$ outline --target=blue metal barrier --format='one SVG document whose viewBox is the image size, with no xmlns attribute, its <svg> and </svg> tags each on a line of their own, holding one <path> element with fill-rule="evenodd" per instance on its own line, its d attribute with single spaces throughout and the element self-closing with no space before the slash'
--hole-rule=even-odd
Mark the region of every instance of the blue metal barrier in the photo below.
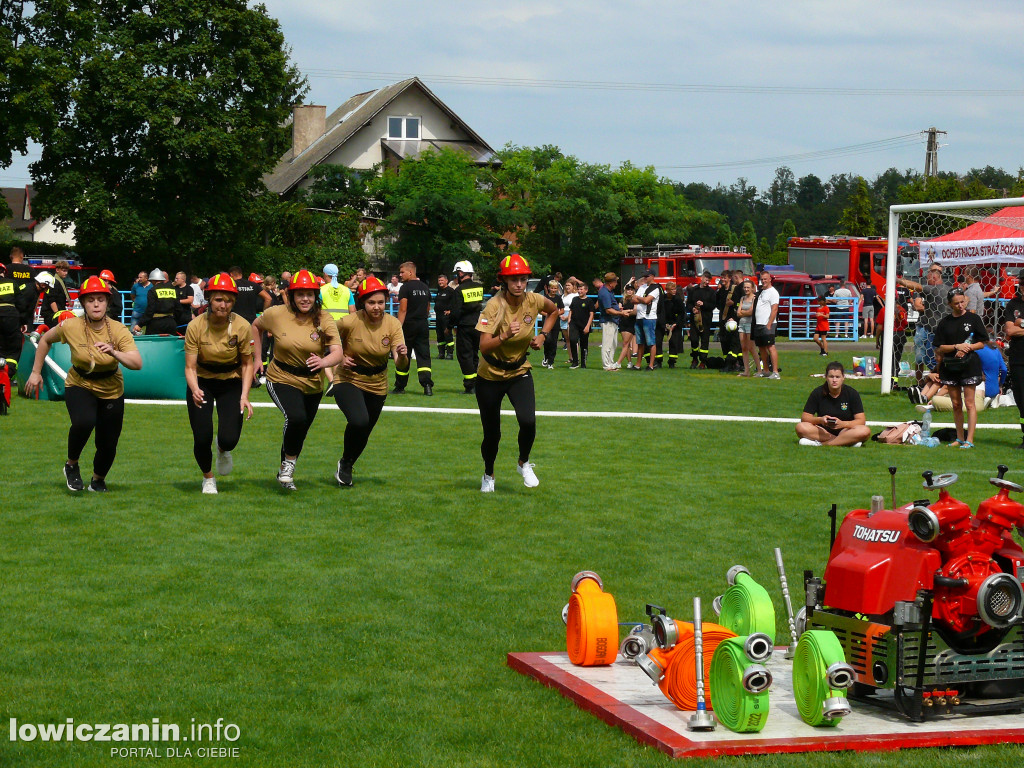
<svg viewBox="0 0 1024 768">
<path fill-rule="evenodd" d="M 815 297 L 781 297 L 779 312 L 782 320 L 779 324 L 780 329 L 785 329 L 790 340 L 797 341 L 811 340 L 815 332 L 816 324 L 816 314 L 819 299 Z M 858 341 L 860 324 L 860 297 L 846 298 L 841 297 L 828 305 L 830 310 L 828 341 Z M 849 302 L 847 307 L 838 306 L 839 302 Z"/>
</svg>

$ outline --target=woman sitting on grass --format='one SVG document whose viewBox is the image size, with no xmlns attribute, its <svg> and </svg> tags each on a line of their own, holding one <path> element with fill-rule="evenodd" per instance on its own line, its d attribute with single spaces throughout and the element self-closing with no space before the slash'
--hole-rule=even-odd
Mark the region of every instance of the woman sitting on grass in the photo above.
<svg viewBox="0 0 1024 768">
<path fill-rule="evenodd" d="M 826 383 L 812 391 L 805 405 L 800 422 L 796 424 L 796 432 L 799 438 L 799 444 L 805 446 L 851 446 L 858 447 L 871 436 L 859 393 L 856 389 L 845 385 L 845 370 L 840 362 L 830 362 L 825 369 Z"/>
</svg>

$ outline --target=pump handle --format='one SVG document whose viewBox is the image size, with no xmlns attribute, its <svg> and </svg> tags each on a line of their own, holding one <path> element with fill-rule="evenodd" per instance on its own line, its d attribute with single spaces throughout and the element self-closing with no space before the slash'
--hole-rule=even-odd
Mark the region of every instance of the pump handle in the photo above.
<svg viewBox="0 0 1024 768">
<path fill-rule="evenodd" d="M 937 475 L 929 470 L 922 473 L 924 479 L 923 488 L 930 490 L 934 490 L 943 488 L 953 484 L 958 480 L 958 476 L 954 473 L 944 473 Z"/>
<path fill-rule="evenodd" d="M 1019 492 L 1024 491 L 1024 487 L 1017 483 L 1004 479 L 1004 476 L 1009 468 L 1005 465 L 998 465 L 997 470 L 998 476 L 989 480 L 990 484 L 1000 489 L 1004 489 L 1008 491 Z"/>
</svg>

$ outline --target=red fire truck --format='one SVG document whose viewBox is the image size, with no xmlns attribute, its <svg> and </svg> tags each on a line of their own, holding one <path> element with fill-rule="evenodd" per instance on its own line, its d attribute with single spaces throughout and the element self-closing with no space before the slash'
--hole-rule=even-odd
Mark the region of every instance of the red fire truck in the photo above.
<svg viewBox="0 0 1024 768">
<path fill-rule="evenodd" d="M 870 283 L 881 293 L 886 279 L 886 260 L 888 249 L 887 240 L 858 237 L 828 236 L 812 236 L 805 238 L 790 238 L 788 242 L 789 264 L 798 270 L 811 274 L 823 274 L 844 276 L 854 284 Z M 903 274 L 910 276 L 919 273 L 916 246 L 901 241 L 898 251 Z"/>
<path fill-rule="evenodd" d="M 699 282 L 700 275 L 706 270 L 712 274 L 711 285 L 716 288 L 722 271 L 741 269 L 746 276 L 755 273 L 752 257 L 742 248 L 733 249 L 728 246 L 713 246 L 666 244 L 658 244 L 653 246 L 632 245 L 627 247 L 626 257 L 621 261 L 621 286 L 625 286 L 631 278 L 637 278 L 649 270 L 654 273 L 656 282 L 663 284 L 673 281 L 682 288 Z"/>
</svg>

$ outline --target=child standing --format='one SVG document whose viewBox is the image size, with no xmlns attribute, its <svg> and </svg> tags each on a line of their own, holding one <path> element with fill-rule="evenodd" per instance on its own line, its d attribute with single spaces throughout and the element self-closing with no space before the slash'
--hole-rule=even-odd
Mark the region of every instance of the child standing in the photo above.
<svg viewBox="0 0 1024 768">
<path fill-rule="evenodd" d="M 814 341 L 820 347 L 820 356 L 828 356 L 827 336 L 829 331 L 829 320 L 830 310 L 827 304 L 827 300 L 825 296 L 821 296 L 818 300 L 819 305 L 815 313 L 816 327 L 813 337 Z"/>
</svg>

